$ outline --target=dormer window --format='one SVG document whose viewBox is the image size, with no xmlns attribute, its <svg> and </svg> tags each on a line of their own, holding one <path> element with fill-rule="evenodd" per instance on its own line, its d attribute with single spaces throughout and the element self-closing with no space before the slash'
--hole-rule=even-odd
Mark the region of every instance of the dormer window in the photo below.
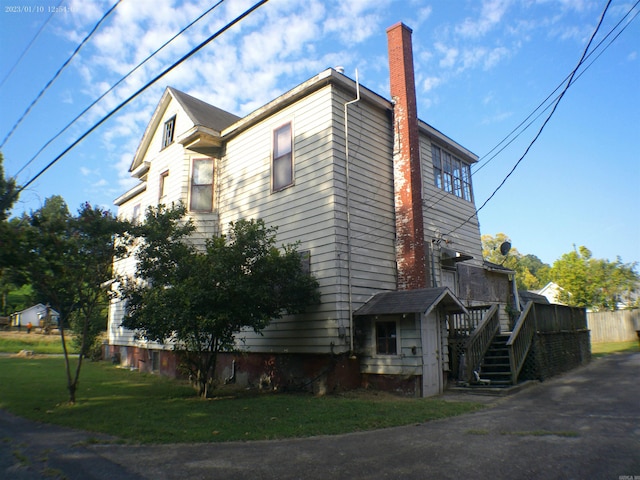
<svg viewBox="0 0 640 480">
<path fill-rule="evenodd" d="M 162 148 L 165 148 L 172 144 L 174 140 L 175 122 L 176 118 L 175 116 L 170 119 L 164 124 L 163 139 Z"/>
</svg>

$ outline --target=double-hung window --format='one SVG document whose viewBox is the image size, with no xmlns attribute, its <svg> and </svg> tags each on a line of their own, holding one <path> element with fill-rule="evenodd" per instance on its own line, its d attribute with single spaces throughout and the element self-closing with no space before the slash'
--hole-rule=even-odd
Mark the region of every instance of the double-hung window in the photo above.
<svg viewBox="0 0 640 480">
<path fill-rule="evenodd" d="M 160 174 L 159 181 L 159 192 L 158 199 L 160 204 L 163 204 L 165 201 L 167 185 L 168 175 L 169 177 L 169 171 L 167 170 Z"/>
<path fill-rule="evenodd" d="M 193 161 L 190 190 L 190 210 L 200 212 L 211 212 L 213 209 L 213 191 L 214 169 L 213 159 L 209 158 L 193 159 Z"/>
<path fill-rule="evenodd" d="M 293 165 L 292 146 L 293 142 L 292 135 L 292 126 L 290 122 L 274 130 L 273 142 L 272 165 L 272 190 L 275 191 L 281 190 L 293 184 Z"/>
</svg>

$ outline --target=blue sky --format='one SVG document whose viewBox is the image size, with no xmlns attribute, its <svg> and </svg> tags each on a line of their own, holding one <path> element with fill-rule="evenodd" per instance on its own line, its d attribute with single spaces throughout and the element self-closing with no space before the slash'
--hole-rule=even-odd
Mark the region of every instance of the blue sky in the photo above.
<svg viewBox="0 0 640 480">
<path fill-rule="evenodd" d="M 244 115 L 328 67 L 341 65 L 352 79 L 357 68 L 361 84 L 389 98 L 386 28 L 401 20 L 413 29 L 413 36 L 419 117 L 480 156 L 484 166 L 490 152 L 540 104 L 575 67 L 605 5 L 605 0 L 350 0 L 272 0 L 144 92 L 62 158 L 23 192 L 14 213 L 36 209 L 52 194 L 62 195 L 73 211 L 86 201 L 113 209 L 112 200 L 135 184 L 126 173 L 140 138 L 167 84 L 238 115 Z M 482 234 L 506 233 L 520 252 L 534 254 L 549 264 L 579 244 L 587 246 L 597 258 L 640 262 L 640 160 L 636 144 L 640 138 L 640 21 L 637 1 L 613 0 L 594 43 L 594 48 L 626 14 L 630 13 L 579 70 L 584 72 L 569 89 L 543 133 L 504 186 L 479 213 Z M 204 0 L 123 0 L 28 114 L 4 145 L 5 174 L 24 184 L 104 115 L 196 45 L 255 2 L 243 0 L 227 0 L 114 90 L 24 168 L 40 148 L 116 81 L 213 4 Z M 115 0 L 3 0 L 0 15 L 0 141 L 5 138 L 23 112 Z M 474 195 L 478 207 L 490 196 L 524 152 L 542 124 L 548 110 L 485 166 L 473 170 Z M 41 27 L 41 32 L 17 65 L 16 63 Z M 623 31 L 605 50 L 612 37 Z"/>
</svg>

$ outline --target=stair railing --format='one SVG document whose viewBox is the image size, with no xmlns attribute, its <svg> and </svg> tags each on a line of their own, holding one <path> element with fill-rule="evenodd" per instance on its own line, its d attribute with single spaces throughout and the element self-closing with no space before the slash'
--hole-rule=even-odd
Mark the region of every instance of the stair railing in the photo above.
<svg viewBox="0 0 640 480">
<path fill-rule="evenodd" d="M 535 310 L 533 307 L 533 302 L 529 301 L 521 313 L 509 338 L 506 345 L 509 351 L 509 358 L 512 384 L 516 385 L 519 374 L 523 366 L 531 346 L 533 337 L 536 329 Z"/>
<path fill-rule="evenodd" d="M 465 350 L 466 372 L 465 370 L 466 381 L 470 382 L 474 377 L 473 373 L 479 366 L 495 335 L 499 332 L 500 326 L 498 311 L 498 306 L 494 304 L 489 310 L 485 312 L 481 321 L 466 342 Z"/>
</svg>

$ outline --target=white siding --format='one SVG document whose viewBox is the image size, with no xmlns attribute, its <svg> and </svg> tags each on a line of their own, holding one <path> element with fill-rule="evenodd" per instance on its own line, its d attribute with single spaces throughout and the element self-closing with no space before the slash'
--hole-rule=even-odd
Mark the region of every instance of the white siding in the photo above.
<svg viewBox="0 0 640 480">
<path fill-rule="evenodd" d="M 469 264 L 482 267 L 482 252 L 480 231 L 477 216 L 473 216 L 476 211 L 474 202 L 470 202 L 445 191 L 435 186 L 431 148 L 431 139 L 425 135 L 421 135 L 420 142 L 421 168 L 422 167 L 425 240 L 429 257 L 429 266 L 433 258 L 435 265 L 435 280 L 437 286 L 443 286 L 440 265 L 441 248 L 445 247 L 452 250 L 472 255 L 474 259 L 467 261 Z M 435 144 L 446 150 L 447 146 L 440 143 Z M 440 245 L 432 243 L 433 239 L 441 241 Z"/>
<path fill-rule="evenodd" d="M 409 314 L 407 315 L 382 315 L 373 320 L 368 320 L 370 327 L 366 330 L 367 334 L 364 340 L 364 348 L 361 352 L 360 357 L 361 372 L 368 374 L 403 375 L 422 375 L 422 354 L 420 326 L 420 315 Z M 396 321 L 398 355 L 376 355 L 375 332 L 375 321 Z"/>
<path fill-rule="evenodd" d="M 275 321 L 260 336 L 250 332 L 242 333 L 243 345 L 251 351 L 315 353 L 340 352 L 349 349 L 349 322 L 348 285 L 344 119 L 344 103 L 352 99 L 331 86 L 327 86 L 281 110 L 228 141 L 225 155 L 221 162 L 219 179 L 221 228 L 225 231 L 229 222 L 242 218 L 262 218 L 267 224 L 278 227 L 277 239 L 280 243 L 300 242 L 298 249 L 311 251 L 311 270 L 320 283 L 322 304 L 314 307 L 305 315 L 292 316 Z M 393 206 L 390 127 L 386 113 L 362 102 L 350 109 L 350 173 L 351 177 L 352 267 L 354 310 L 377 291 L 395 288 L 395 259 L 393 249 Z M 273 129 L 292 121 L 294 141 L 294 185 L 279 192 L 271 192 L 271 153 Z M 340 327 L 344 328 L 345 336 L 338 335 Z"/>
<path fill-rule="evenodd" d="M 149 162 L 149 170 L 139 179 L 147 186 L 142 192 L 121 204 L 118 209 L 119 218 L 133 219 L 134 207 L 140 205 L 140 221 L 144 220 L 146 210 L 150 206 L 157 206 L 160 201 L 168 206 L 181 201 L 188 206 L 188 195 L 190 183 L 191 167 L 193 158 L 203 158 L 203 155 L 185 150 L 183 146 L 176 142 L 163 149 L 162 145 L 165 122 L 176 115 L 174 139 L 179 137 L 182 133 L 192 128 L 193 124 L 177 102 L 171 99 L 161 117 L 156 130 L 152 135 L 147 151 L 143 153 L 143 162 Z M 109 343 L 116 345 L 147 345 L 135 341 L 133 332 L 120 327 L 124 313 L 124 305 L 115 299 L 110 305 L 108 331 Z M 192 237 L 195 244 L 203 244 L 204 239 L 218 232 L 218 218 L 214 197 L 214 209 L 212 213 L 206 214 L 199 213 L 190 215 L 198 228 L 197 233 Z M 114 262 L 114 274 L 119 275 L 134 276 L 136 264 L 134 256 Z M 164 187 L 164 196 L 160 200 L 160 176 L 168 171 Z"/>
</svg>

